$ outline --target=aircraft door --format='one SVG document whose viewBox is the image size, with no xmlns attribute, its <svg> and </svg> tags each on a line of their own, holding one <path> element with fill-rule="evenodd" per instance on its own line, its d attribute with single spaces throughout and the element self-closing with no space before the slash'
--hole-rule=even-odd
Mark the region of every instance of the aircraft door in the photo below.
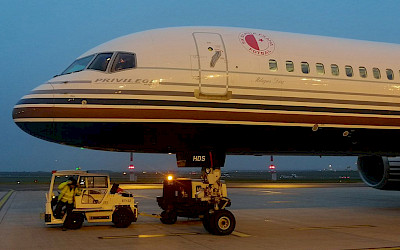
<svg viewBox="0 0 400 250">
<path fill-rule="evenodd" d="M 195 92 L 197 98 L 206 98 L 229 99 L 228 82 L 228 64 L 225 46 L 221 35 L 216 33 L 197 32 L 193 34 L 197 50 L 199 78 L 199 90 Z"/>
</svg>

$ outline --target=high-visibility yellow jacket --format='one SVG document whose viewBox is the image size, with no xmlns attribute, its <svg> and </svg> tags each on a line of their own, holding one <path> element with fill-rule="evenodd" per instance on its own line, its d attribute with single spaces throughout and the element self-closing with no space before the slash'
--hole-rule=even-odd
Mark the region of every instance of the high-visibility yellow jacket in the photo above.
<svg viewBox="0 0 400 250">
<path fill-rule="evenodd" d="M 74 202 L 74 196 L 80 194 L 80 192 L 79 188 L 75 187 L 76 188 L 72 189 L 68 186 L 68 183 L 70 183 L 70 181 L 68 181 L 61 183 L 58 187 L 59 191 L 60 190 L 62 191 L 58 197 L 58 200 L 64 202 L 71 204 Z"/>
</svg>

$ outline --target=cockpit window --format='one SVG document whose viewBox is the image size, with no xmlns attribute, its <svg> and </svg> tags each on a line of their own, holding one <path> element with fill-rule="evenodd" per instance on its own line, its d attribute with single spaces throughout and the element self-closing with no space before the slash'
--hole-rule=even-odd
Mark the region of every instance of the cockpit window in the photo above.
<svg viewBox="0 0 400 250">
<path fill-rule="evenodd" d="M 89 65 L 88 69 L 90 69 L 102 71 L 106 71 L 108 65 L 110 61 L 113 54 L 114 53 L 100 53 L 102 54 L 98 54 L 91 64 Z"/>
<path fill-rule="evenodd" d="M 78 59 L 71 64 L 66 70 L 61 73 L 61 75 L 69 74 L 75 72 L 81 71 L 85 69 L 86 67 L 90 62 L 93 59 L 94 55 L 91 55 L 80 59 Z"/>
<path fill-rule="evenodd" d="M 95 54 L 75 60 L 68 68 L 60 74 L 63 75 L 81 71 L 87 69 L 103 71 L 106 72 L 108 67 L 110 72 L 114 72 L 127 69 L 136 68 L 136 55 L 132 53 L 120 52 L 109 52 L 103 53 Z M 109 67 L 111 61 L 113 62 L 111 67 Z"/>
<path fill-rule="evenodd" d="M 113 66 L 111 70 L 113 72 L 136 67 L 136 59 L 134 54 L 128 53 L 118 53 L 115 59 Z"/>
</svg>

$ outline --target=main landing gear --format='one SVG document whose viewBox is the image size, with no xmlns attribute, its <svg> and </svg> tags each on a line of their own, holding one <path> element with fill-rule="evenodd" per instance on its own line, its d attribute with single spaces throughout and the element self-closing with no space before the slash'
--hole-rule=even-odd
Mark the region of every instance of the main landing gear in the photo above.
<svg viewBox="0 0 400 250">
<path fill-rule="evenodd" d="M 229 211 L 225 209 L 231 205 L 230 199 L 227 196 L 226 184 L 220 180 L 221 174 L 220 167 L 224 165 L 225 158 L 225 154 L 208 153 L 186 153 L 177 154 L 178 167 L 202 167 L 202 180 L 193 180 L 186 178 L 179 178 L 175 179 L 171 178 L 166 179 L 163 184 L 163 197 L 157 197 L 157 201 L 162 210 L 160 221 L 165 224 L 173 224 L 177 221 L 177 217 L 201 218 L 204 227 L 209 233 L 217 235 L 226 235 L 230 234 L 234 231 L 236 223 L 235 216 Z"/>
</svg>

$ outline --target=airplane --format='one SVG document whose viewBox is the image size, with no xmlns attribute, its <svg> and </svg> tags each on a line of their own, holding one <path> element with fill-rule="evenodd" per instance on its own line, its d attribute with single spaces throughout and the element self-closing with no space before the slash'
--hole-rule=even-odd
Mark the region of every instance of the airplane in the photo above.
<svg viewBox="0 0 400 250">
<path fill-rule="evenodd" d="M 223 166 L 225 155 L 315 155 L 358 156 L 358 168 L 364 182 L 375 188 L 400 190 L 400 149 L 400 45 L 244 28 L 210 27 L 176 27 L 144 31 L 117 38 L 91 49 L 80 56 L 65 70 L 31 91 L 16 104 L 13 110 L 13 119 L 22 130 L 41 139 L 71 146 L 102 150 L 151 153 L 177 153 L 178 166 L 194 164 L 198 161 L 205 162 L 203 156 L 210 152 L 207 164 Z M 201 157 L 195 152 L 206 152 Z"/>
</svg>

